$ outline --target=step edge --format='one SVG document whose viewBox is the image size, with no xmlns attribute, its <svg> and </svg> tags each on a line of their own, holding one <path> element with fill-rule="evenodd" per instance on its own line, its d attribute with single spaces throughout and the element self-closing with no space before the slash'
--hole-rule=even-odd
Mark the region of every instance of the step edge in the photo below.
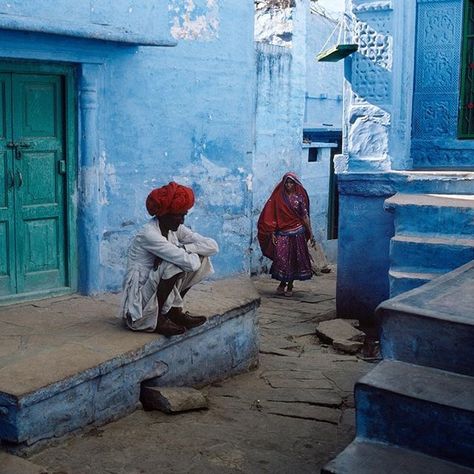
<svg viewBox="0 0 474 474">
<path fill-rule="evenodd" d="M 474 195 L 437 194 L 419 193 L 408 194 L 410 193 L 396 193 L 396 194 L 386 199 L 384 203 L 384 206 L 392 209 L 396 207 L 428 207 L 459 208 L 474 209 Z M 421 200 L 425 202 L 416 202 Z M 463 198 L 467 196 L 467 200 Z"/>
<path fill-rule="evenodd" d="M 464 465 L 458 464 L 448 460 L 410 449 L 393 444 L 374 440 L 357 435 L 337 456 L 326 464 L 321 472 L 331 474 L 338 471 L 326 470 L 327 469 L 332 469 L 338 456 L 342 455 L 347 456 L 351 456 L 351 453 L 345 452 L 360 446 L 372 450 L 374 455 L 379 454 L 381 450 L 389 453 L 396 450 L 403 454 L 409 455 L 422 461 L 424 460 L 430 462 L 438 464 L 447 468 L 453 468 L 453 474 L 474 474 L 474 469 Z"/>
<path fill-rule="evenodd" d="M 439 320 L 471 326 L 474 325 L 474 318 L 453 315 L 450 313 L 445 313 L 437 312 L 416 306 L 400 303 L 386 304 L 382 303 L 377 310 L 377 316 L 388 317 L 390 312 L 392 312 L 410 317 L 414 316 L 429 319 L 434 319 Z"/>
<path fill-rule="evenodd" d="M 401 233 L 397 234 L 391 238 L 391 242 L 396 242 L 412 244 L 437 245 L 446 245 L 465 248 L 474 247 L 474 239 L 462 238 L 450 239 L 452 238 L 435 237 L 429 236 L 423 237 L 419 237 L 415 235 L 409 235 Z"/>
<path fill-rule="evenodd" d="M 431 378 L 442 377 L 445 379 L 451 379 L 464 382 L 471 386 L 468 394 L 474 393 L 474 377 L 466 375 L 426 366 L 420 366 L 396 360 L 383 360 L 377 367 L 357 381 L 354 388 L 355 395 L 358 387 L 370 387 L 405 397 L 420 400 L 440 406 L 448 407 L 459 410 L 470 412 L 474 413 L 474 401 L 471 397 L 467 399 L 471 403 L 463 403 L 457 400 L 450 404 L 444 403 L 432 393 L 416 393 L 405 390 L 401 387 L 379 383 L 376 378 L 381 371 L 402 366 L 405 374 L 412 376 L 421 370 L 425 373 L 428 372 Z M 445 389 L 448 392 L 449 387 Z"/>
<path fill-rule="evenodd" d="M 432 272 L 406 271 L 414 267 L 406 267 L 406 270 L 404 269 L 397 270 L 392 268 L 388 270 L 389 276 L 397 280 L 405 279 L 410 280 L 425 280 L 430 281 L 437 277 L 441 276 L 447 273 L 452 270 L 446 269 L 442 269 L 438 272 Z M 429 270 L 434 270 L 433 268 Z"/>
</svg>

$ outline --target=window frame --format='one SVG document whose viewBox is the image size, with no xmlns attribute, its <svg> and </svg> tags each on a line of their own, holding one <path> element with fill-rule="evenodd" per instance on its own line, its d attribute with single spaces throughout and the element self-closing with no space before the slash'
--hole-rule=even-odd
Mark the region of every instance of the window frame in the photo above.
<svg viewBox="0 0 474 474">
<path fill-rule="evenodd" d="M 474 139 L 474 124 L 470 127 L 472 131 L 465 131 L 463 128 L 468 105 L 472 105 L 470 109 L 473 116 L 472 120 L 474 123 L 474 59 L 469 63 L 469 39 L 471 39 L 472 48 L 474 48 L 474 23 L 469 29 L 470 12 L 471 0 L 463 0 L 463 7 L 462 41 L 461 52 L 460 91 L 459 97 L 458 118 L 457 134 L 458 139 Z M 473 65 L 472 69 L 472 83 L 471 90 L 467 90 L 467 77 L 469 73 L 469 64 Z M 474 9 L 474 0 L 471 7 Z M 470 28 L 473 32 L 469 34 Z"/>
</svg>

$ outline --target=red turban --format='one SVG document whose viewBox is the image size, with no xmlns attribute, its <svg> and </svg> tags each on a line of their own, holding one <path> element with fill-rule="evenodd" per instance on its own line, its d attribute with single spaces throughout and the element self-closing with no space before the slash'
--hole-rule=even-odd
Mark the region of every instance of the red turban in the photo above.
<svg viewBox="0 0 474 474">
<path fill-rule="evenodd" d="M 149 214 L 153 216 L 161 216 L 167 214 L 177 214 L 184 213 L 190 209 L 194 204 L 194 193 L 192 189 L 174 182 L 170 182 L 169 184 L 155 189 L 151 191 L 146 200 L 146 207 Z"/>
</svg>

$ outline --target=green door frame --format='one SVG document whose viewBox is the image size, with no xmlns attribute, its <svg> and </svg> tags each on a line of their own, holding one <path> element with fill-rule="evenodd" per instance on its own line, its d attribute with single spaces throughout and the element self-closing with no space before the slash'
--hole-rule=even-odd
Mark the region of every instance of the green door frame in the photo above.
<svg viewBox="0 0 474 474">
<path fill-rule="evenodd" d="M 67 286 L 62 288 L 6 296 L 0 299 L 0 306 L 17 302 L 36 299 L 41 299 L 77 292 L 78 279 L 77 224 L 77 204 L 74 198 L 77 194 L 78 157 L 77 152 L 77 110 L 76 77 L 74 65 L 29 61 L 0 61 L 0 73 L 11 73 L 61 75 L 64 81 L 64 140 L 66 164 L 65 202 L 66 244 L 66 262 Z"/>
</svg>

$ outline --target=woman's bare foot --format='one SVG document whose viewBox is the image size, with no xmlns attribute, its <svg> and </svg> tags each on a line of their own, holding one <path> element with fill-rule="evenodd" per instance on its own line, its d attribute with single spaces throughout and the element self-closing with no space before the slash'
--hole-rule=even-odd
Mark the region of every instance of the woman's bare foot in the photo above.
<svg viewBox="0 0 474 474">
<path fill-rule="evenodd" d="M 277 288 L 276 293 L 280 295 L 283 295 L 285 293 L 286 283 L 282 282 Z"/>
</svg>

